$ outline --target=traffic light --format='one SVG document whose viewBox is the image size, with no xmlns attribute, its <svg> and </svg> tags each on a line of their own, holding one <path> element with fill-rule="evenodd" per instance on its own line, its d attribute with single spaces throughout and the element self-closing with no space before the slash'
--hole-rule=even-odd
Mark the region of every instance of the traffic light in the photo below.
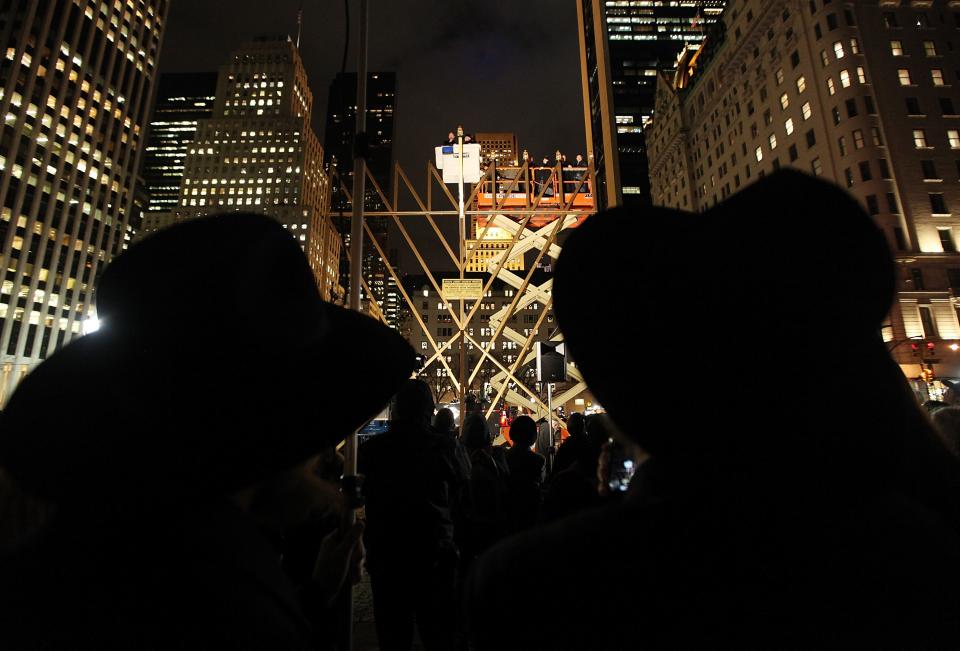
<svg viewBox="0 0 960 651">
<path fill-rule="evenodd" d="M 935 352 L 935 346 L 934 342 L 926 342 L 926 354 L 931 357 L 934 356 Z"/>
<path fill-rule="evenodd" d="M 916 357 L 920 355 L 920 347 L 918 343 L 911 343 L 911 349 L 912 355 Z"/>
</svg>

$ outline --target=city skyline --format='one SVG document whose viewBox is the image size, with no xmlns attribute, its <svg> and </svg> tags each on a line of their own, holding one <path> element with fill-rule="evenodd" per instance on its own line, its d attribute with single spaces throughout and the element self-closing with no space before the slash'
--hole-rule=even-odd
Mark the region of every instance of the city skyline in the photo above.
<svg viewBox="0 0 960 651">
<path fill-rule="evenodd" d="M 519 12 L 514 3 L 498 0 L 466 7 L 416 0 L 406 3 L 375 4 L 370 10 L 369 70 L 394 70 L 403 93 L 403 113 L 409 117 L 397 127 L 393 157 L 418 177 L 425 161 L 432 158 L 432 147 L 460 122 L 471 132 L 515 132 L 537 158 L 560 149 L 572 157 L 585 152 L 577 49 L 575 4 L 553 0 L 532 0 Z M 259 33 L 286 33 L 296 38 L 299 0 L 278 0 L 270 13 L 256 12 L 254 0 L 238 0 L 228 16 L 209 3 L 174 3 L 171 9 L 169 40 L 177 43 L 161 61 L 161 72 L 188 72 L 216 68 L 220 59 L 242 42 Z M 323 143 L 328 85 L 341 70 L 344 41 L 343 5 L 321 10 L 320 6 L 305 4 L 300 50 L 315 93 L 314 125 Z M 351 49 L 345 72 L 355 72 L 356 35 L 351 35 Z M 358 1 L 351 0 L 352 28 L 356 25 Z"/>
</svg>

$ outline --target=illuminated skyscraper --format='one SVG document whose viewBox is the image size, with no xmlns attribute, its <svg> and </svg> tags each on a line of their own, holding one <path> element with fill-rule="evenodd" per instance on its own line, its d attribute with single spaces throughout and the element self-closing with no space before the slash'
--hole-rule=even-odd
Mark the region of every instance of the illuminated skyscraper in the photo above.
<svg viewBox="0 0 960 651">
<path fill-rule="evenodd" d="M 195 138 L 188 148 L 179 205 L 173 214 L 173 221 L 224 211 L 247 211 L 262 212 L 278 220 L 300 241 L 316 277 L 321 294 L 327 299 L 336 299 L 340 241 L 329 219 L 330 182 L 323 168 L 323 151 L 310 123 L 312 96 L 299 52 L 289 37 L 258 37 L 235 51 L 228 62 L 220 68 L 213 117 L 199 122 Z"/>
<path fill-rule="evenodd" d="M 475 133 L 475 142 L 481 146 L 481 157 L 482 165 L 486 165 L 495 160 L 498 165 L 513 165 L 521 162 L 520 157 L 517 138 L 515 134 L 506 132 L 502 133 L 493 132 L 485 133 Z"/>
<path fill-rule="evenodd" d="M 800 4 L 785 0 L 731 4 L 700 49 L 687 51 L 678 74 L 660 74 L 656 117 L 646 131 L 649 147 L 652 196 L 655 204 L 690 211 L 705 211 L 766 174 L 788 167 L 824 178 L 846 189 L 863 206 L 886 236 L 897 263 L 898 295 L 881 333 L 892 354 L 923 399 L 940 395 L 930 381 L 917 379 L 932 370 L 937 377 L 960 378 L 960 360 L 950 345 L 960 346 L 960 321 L 957 311 L 960 282 L 960 102 L 956 84 L 960 74 L 952 44 L 960 42 L 960 8 L 949 0 L 898 2 L 809 0 Z M 821 228 L 827 238 L 831 228 L 826 211 L 822 224 L 802 224 L 803 228 Z M 832 359 L 837 343 L 824 335 L 824 357 Z"/>
<path fill-rule="evenodd" d="M 199 120 L 212 118 L 217 84 L 217 73 L 179 73 L 162 75 L 159 80 L 154 107 L 148 129 L 146 149 L 143 158 L 142 174 L 144 179 L 144 189 L 148 197 L 147 212 L 171 211 L 178 206 L 181 182 L 183 177 L 188 145 L 195 137 Z"/>
<path fill-rule="evenodd" d="M 0 261 L 4 274 L 0 296 L 0 406 L 6 401 L 17 382 L 28 370 L 78 334 L 92 315 L 94 283 L 104 266 L 126 246 L 139 161 L 168 5 L 167 0 L 62 0 L 46 2 L 15 0 L 4 2 L 0 20 L 0 115 L 5 116 L 0 148 Z"/>
<path fill-rule="evenodd" d="M 672 69 L 685 45 L 701 43 L 708 26 L 716 21 L 726 4 L 725 0 L 670 0 L 622 1 L 578 0 L 581 40 L 581 64 L 584 88 L 586 130 L 601 186 L 598 193 L 608 206 L 612 203 L 640 204 L 650 202 L 643 128 L 653 113 L 658 68 Z M 617 153 L 616 161 L 609 156 L 615 148 Z"/>
</svg>

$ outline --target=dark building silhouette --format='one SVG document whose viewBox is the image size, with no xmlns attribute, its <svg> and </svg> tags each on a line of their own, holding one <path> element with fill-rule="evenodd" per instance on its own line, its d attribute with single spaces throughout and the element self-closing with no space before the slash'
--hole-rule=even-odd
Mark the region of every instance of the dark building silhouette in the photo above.
<svg viewBox="0 0 960 651">
<path fill-rule="evenodd" d="M 183 177 L 188 144 L 194 140 L 199 120 L 213 117 L 217 83 L 217 72 L 203 73 L 175 73 L 165 74 L 160 77 L 152 115 L 147 134 L 147 145 L 143 157 L 142 174 L 148 201 L 146 210 L 150 212 L 174 210 L 179 204 L 180 185 Z"/>
<path fill-rule="evenodd" d="M 336 167 L 337 175 L 332 175 L 333 188 L 331 214 L 343 237 L 345 246 L 349 247 L 350 233 L 349 220 L 337 218 L 338 212 L 350 213 L 350 204 L 340 189 L 340 183 L 345 184 L 347 191 L 352 191 L 353 171 L 353 149 L 356 119 L 356 73 L 337 74 L 329 89 L 324 148 L 329 169 Z M 394 124 L 396 93 L 396 74 L 392 72 L 369 72 L 367 82 L 367 105 L 366 128 L 369 146 L 367 166 L 385 195 L 389 197 L 391 192 Z M 387 270 L 387 264 L 369 242 L 364 248 L 363 272 L 372 292 L 377 308 L 369 304 L 369 297 L 362 297 L 370 312 L 382 317 L 392 328 L 397 326 L 400 297 L 394 280 Z M 386 253 L 391 256 L 387 219 L 380 217 L 368 218 L 368 224 Z M 365 192 L 365 211 L 382 211 L 386 209 L 374 187 L 367 181 Z M 340 266 L 341 286 L 349 288 L 349 257 L 343 255 Z"/>
</svg>

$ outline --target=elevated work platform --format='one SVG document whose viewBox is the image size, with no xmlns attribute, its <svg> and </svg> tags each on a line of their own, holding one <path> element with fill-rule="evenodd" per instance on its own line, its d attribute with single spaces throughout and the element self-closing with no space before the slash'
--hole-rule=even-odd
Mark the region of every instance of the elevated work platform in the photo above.
<svg viewBox="0 0 960 651">
<path fill-rule="evenodd" d="M 393 197 L 387 197 L 368 169 L 367 181 L 388 209 L 365 213 L 370 217 L 385 217 L 391 220 L 437 296 L 444 296 L 436 271 L 453 265 L 462 277 L 466 271 L 482 271 L 485 277 L 477 281 L 477 297 L 444 298 L 441 328 L 424 320 L 421 297 L 411 296 L 374 232 L 367 225 L 365 246 L 371 246 L 386 263 L 407 306 L 408 313 L 418 332 L 410 334 L 426 346 L 421 378 L 446 377 L 454 394 L 461 397 L 484 388 L 477 383 L 487 381 L 490 389 L 488 416 L 504 402 L 526 408 L 538 417 L 548 415 L 548 406 L 527 370 L 536 357 L 535 341 L 562 341 L 562 335 L 552 323 L 552 279 L 542 277 L 562 251 L 557 239 L 562 231 L 576 227 L 596 211 L 595 174 L 592 167 L 531 167 L 527 164 L 516 167 L 487 166 L 477 182 L 464 187 L 464 202 L 459 202 L 432 160 L 427 166 L 425 191 L 417 192 L 399 163 L 393 168 Z M 443 261 L 428 261 L 423 254 L 426 241 L 414 239 L 408 226 L 410 219 L 424 220 L 441 245 Z M 587 390 L 576 367 L 568 365 L 569 386 L 554 398 L 554 404 L 562 404 Z M 496 280 L 513 289 L 510 301 L 480 315 L 480 311 Z M 459 241 L 451 241 L 439 224 L 451 219 L 460 219 Z M 513 327 L 522 309 L 528 320 L 534 303 L 537 322 L 524 321 L 526 328 Z M 471 229 L 461 227 L 465 219 L 473 220 Z M 416 210 L 402 210 L 400 205 L 416 205 Z M 339 183 L 342 192 L 350 199 L 345 184 Z M 487 244 L 496 241 L 495 253 Z M 474 361 L 467 364 L 466 350 Z M 498 234 L 491 241 L 487 231 Z M 532 282 L 538 271 L 539 284 Z M 498 352 L 507 349 L 509 356 Z"/>
</svg>

